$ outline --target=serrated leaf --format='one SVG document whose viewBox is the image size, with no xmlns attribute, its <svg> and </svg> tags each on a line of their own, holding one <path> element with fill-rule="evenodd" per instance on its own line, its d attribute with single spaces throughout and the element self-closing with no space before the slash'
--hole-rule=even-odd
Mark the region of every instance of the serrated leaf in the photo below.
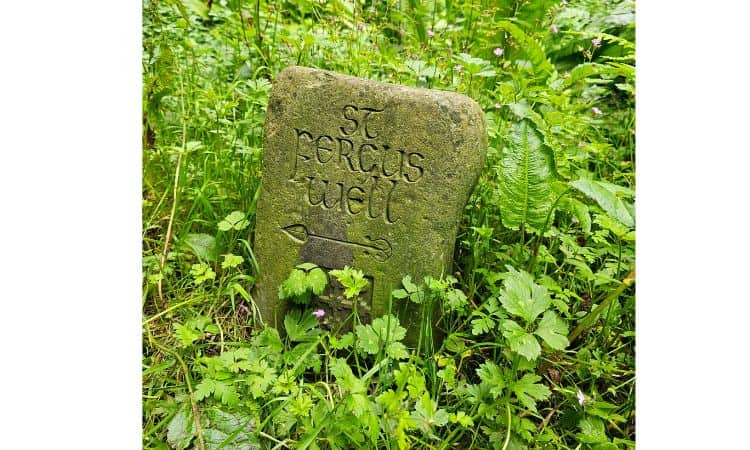
<svg viewBox="0 0 750 450">
<path fill-rule="evenodd" d="M 536 230 L 541 230 L 544 226 L 552 204 L 552 190 L 551 183 L 554 178 L 554 157 L 551 149 L 544 144 L 542 135 L 537 131 L 533 123 L 526 118 L 513 125 L 507 139 L 507 147 L 504 149 L 500 165 L 501 179 L 499 185 L 501 217 L 504 226 L 515 230 L 523 226 L 530 226 Z"/>
<path fill-rule="evenodd" d="M 216 380 L 214 386 L 214 398 L 220 401 L 224 404 L 228 406 L 233 406 L 239 404 L 239 395 L 235 388 L 231 382 L 220 381 Z"/>
<path fill-rule="evenodd" d="M 476 372 L 482 382 L 486 383 L 490 388 L 490 393 L 496 399 L 503 395 L 502 394 L 506 384 L 502 373 L 499 367 L 493 362 L 489 361 L 480 365 Z"/>
<path fill-rule="evenodd" d="M 472 335 L 476 336 L 488 332 L 495 327 L 495 321 L 489 316 L 479 318 L 471 320 L 472 330 Z"/>
<path fill-rule="evenodd" d="M 236 255 L 230 253 L 225 255 L 224 256 L 224 260 L 220 266 L 224 269 L 233 268 L 238 266 L 244 262 L 244 258 L 242 256 Z"/>
<path fill-rule="evenodd" d="M 200 259 L 206 261 L 213 262 L 217 260 L 219 251 L 216 240 L 213 236 L 203 233 L 199 234 L 188 234 L 182 242 L 192 253 Z"/>
<path fill-rule="evenodd" d="M 197 340 L 202 337 L 202 332 L 201 332 L 190 327 L 179 323 L 173 323 L 172 326 L 175 330 L 175 334 L 178 339 L 183 347 L 187 347 Z"/>
<path fill-rule="evenodd" d="M 315 295 L 320 295 L 323 293 L 328 281 L 327 275 L 322 269 L 318 268 L 314 268 L 308 273 L 307 278 L 307 284 Z"/>
<path fill-rule="evenodd" d="M 320 333 L 320 329 L 318 327 L 318 322 L 311 312 L 307 311 L 303 314 L 298 310 L 293 310 L 285 316 L 284 325 L 288 338 L 293 342 L 310 342 L 315 340 Z"/>
<path fill-rule="evenodd" d="M 609 440 L 606 435 L 604 423 L 601 419 L 594 417 L 586 417 L 580 420 L 578 425 L 581 432 L 575 435 L 582 443 L 592 444 L 605 443 Z"/>
<path fill-rule="evenodd" d="M 358 340 L 357 345 L 358 349 L 368 354 L 377 354 L 382 346 L 385 346 L 385 354 L 390 357 L 397 359 L 403 359 L 408 357 L 408 352 L 403 344 L 399 342 L 406 336 L 406 329 L 400 326 L 397 317 L 392 315 L 386 315 L 381 317 L 374 319 L 371 324 L 365 325 L 357 325 L 355 331 Z"/>
<path fill-rule="evenodd" d="M 204 378 L 201 382 L 196 385 L 194 394 L 197 401 L 200 401 L 211 396 L 215 390 L 216 386 L 214 385 L 216 384 L 215 380 L 208 378 Z"/>
<path fill-rule="evenodd" d="M 527 373 L 519 380 L 512 385 L 512 390 L 518 399 L 525 407 L 534 412 L 536 412 L 536 401 L 539 401 L 547 399 L 551 393 L 549 389 L 546 386 L 536 383 L 541 380 L 540 376 Z"/>
<path fill-rule="evenodd" d="M 567 337 L 568 327 L 565 321 L 552 311 L 546 311 L 540 321 L 537 329 L 534 333 L 539 336 L 552 348 L 558 350 L 564 350 L 569 344 Z"/>
<path fill-rule="evenodd" d="M 595 201 L 608 215 L 619 221 L 626 226 L 631 228 L 634 227 L 634 219 L 627 206 L 623 200 L 617 196 L 616 189 L 611 187 L 610 183 L 604 184 L 598 181 L 582 178 L 568 183 L 572 186 L 577 189 L 587 196 Z"/>
<path fill-rule="evenodd" d="M 535 360 L 541 355 L 541 348 L 538 342 L 534 336 L 526 332 L 525 330 L 512 320 L 507 320 L 502 322 L 502 335 L 508 340 L 511 350 L 523 356 L 529 360 Z"/>
<path fill-rule="evenodd" d="M 503 307 L 511 314 L 522 318 L 528 323 L 533 322 L 535 318 L 549 307 L 551 300 L 547 291 L 544 287 L 535 283 L 532 276 L 523 270 L 519 271 L 509 266 L 509 272 L 504 282 L 504 286 L 500 293 L 500 300 Z"/>
</svg>

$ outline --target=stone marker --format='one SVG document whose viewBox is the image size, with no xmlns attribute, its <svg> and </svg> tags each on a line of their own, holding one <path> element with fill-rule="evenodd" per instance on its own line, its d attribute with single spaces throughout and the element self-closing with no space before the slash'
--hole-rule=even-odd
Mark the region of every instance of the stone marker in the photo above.
<svg viewBox="0 0 750 450">
<path fill-rule="evenodd" d="M 363 271 L 370 284 L 356 300 L 359 318 L 365 323 L 388 312 L 390 291 L 401 287 L 402 276 L 409 275 L 417 282 L 427 275 L 435 277 L 450 274 L 455 239 L 462 212 L 485 162 L 486 138 L 483 112 L 474 101 L 460 94 L 381 83 L 311 68 L 289 67 L 279 74 L 271 91 L 265 125 L 262 186 L 256 214 L 255 252 L 260 270 L 255 299 L 265 324 L 280 326 L 290 303 L 278 299 L 278 288 L 295 266 L 308 261 L 328 270 L 349 266 Z M 340 284 L 329 275 L 329 287 L 310 307 L 326 309 L 324 323 L 336 329 L 351 312 L 353 303 L 344 299 Z M 392 310 L 409 331 L 409 342 L 419 324 L 418 309 L 401 300 L 393 299 Z"/>
</svg>

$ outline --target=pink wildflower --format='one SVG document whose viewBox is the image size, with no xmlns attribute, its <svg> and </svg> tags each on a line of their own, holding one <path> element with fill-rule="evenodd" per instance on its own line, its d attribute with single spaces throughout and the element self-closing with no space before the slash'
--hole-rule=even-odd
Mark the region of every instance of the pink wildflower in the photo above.
<svg viewBox="0 0 750 450">
<path fill-rule="evenodd" d="M 315 311 L 311 314 L 318 318 L 321 318 L 325 316 L 325 310 L 321 309 L 319 309 Z"/>
<path fill-rule="evenodd" d="M 594 47 L 600 47 L 602 42 L 602 39 L 598 38 L 595 38 L 591 41 Z"/>
<path fill-rule="evenodd" d="M 597 107 L 592 107 L 592 110 L 593 114 L 597 115 L 601 115 L 604 113 Z"/>
<path fill-rule="evenodd" d="M 458 72 L 462 72 L 463 70 L 463 66 L 460 64 L 459 64 L 454 67 L 454 70 Z"/>
<path fill-rule="evenodd" d="M 501 107 L 502 106 L 498 103 L 495 103 L 494 106 L 495 109 L 500 109 Z"/>
<path fill-rule="evenodd" d="M 427 36 L 430 38 L 431 38 L 435 35 L 434 34 L 433 30 L 428 30 L 427 32 Z"/>
<path fill-rule="evenodd" d="M 558 28 L 554 23 L 550 28 L 553 33 L 558 33 Z"/>
<path fill-rule="evenodd" d="M 504 49 L 500 48 L 495 48 L 493 52 L 495 55 L 499 57 L 503 55 L 504 51 Z"/>
<path fill-rule="evenodd" d="M 357 27 L 357 29 L 361 31 L 364 30 L 365 26 L 365 24 L 363 23 L 359 23 Z"/>
<path fill-rule="evenodd" d="M 578 390 L 576 395 L 578 399 L 578 401 L 581 406 L 583 405 L 585 401 L 585 397 L 581 390 Z"/>
</svg>

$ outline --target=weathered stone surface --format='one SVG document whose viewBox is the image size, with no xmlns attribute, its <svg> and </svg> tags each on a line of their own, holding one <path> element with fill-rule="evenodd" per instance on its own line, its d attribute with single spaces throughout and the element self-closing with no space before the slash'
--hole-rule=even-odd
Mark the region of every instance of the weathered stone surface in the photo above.
<svg viewBox="0 0 750 450">
<path fill-rule="evenodd" d="M 290 67 L 280 73 L 272 88 L 265 126 L 262 187 L 256 215 L 255 253 L 261 270 L 255 297 L 265 323 L 280 325 L 289 304 L 278 299 L 278 287 L 298 263 L 311 262 L 328 269 L 340 269 L 347 265 L 363 271 L 371 284 L 357 300 L 358 315 L 366 320 L 387 313 L 390 291 L 399 287 L 403 276 L 409 274 L 417 281 L 427 274 L 436 277 L 450 273 L 456 233 L 463 209 L 483 167 L 486 150 L 486 136 L 483 113 L 477 103 L 460 94 L 381 83 L 310 68 Z M 339 284 L 334 283 L 316 304 L 331 312 L 326 320 L 335 322 L 349 314 L 353 301 L 344 302 Z M 393 300 L 392 308 L 412 334 L 419 322 L 419 315 L 402 300 Z"/>
</svg>

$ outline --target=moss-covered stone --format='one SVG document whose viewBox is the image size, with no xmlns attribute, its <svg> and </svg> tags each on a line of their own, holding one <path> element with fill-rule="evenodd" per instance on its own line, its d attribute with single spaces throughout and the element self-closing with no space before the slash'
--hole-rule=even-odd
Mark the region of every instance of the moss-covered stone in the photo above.
<svg viewBox="0 0 750 450">
<path fill-rule="evenodd" d="M 486 136 L 483 113 L 474 101 L 460 94 L 387 84 L 310 68 L 290 67 L 279 73 L 270 96 L 265 127 L 262 186 L 257 211 L 255 250 L 260 272 L 255 298 L 265 323 L 280 324 L 289 305 L 278 298 L 278 287 L 296 264 L 309 261 L 327 269 L 338 269 L 348 265 L 363 271 L 372 284 L 357 301 L 361 316 L 375 318 L 387 312 L 390 292 L 400 286 L 402 276 L 409 274 L 417 281 L 427 274 L 436 277 L 450 273 L 455 237 L 463 209 L 483 167 L 486 150 Z M 413 336 L 419 324 L 419 315 L 403 301 L 394 299 L 392 308 Z M 333 301 L 341 297 L 330 291 L 323 298 Z M 345 315 L 341 305 L 336 306 L 339 315 Z"/>
</svg>

